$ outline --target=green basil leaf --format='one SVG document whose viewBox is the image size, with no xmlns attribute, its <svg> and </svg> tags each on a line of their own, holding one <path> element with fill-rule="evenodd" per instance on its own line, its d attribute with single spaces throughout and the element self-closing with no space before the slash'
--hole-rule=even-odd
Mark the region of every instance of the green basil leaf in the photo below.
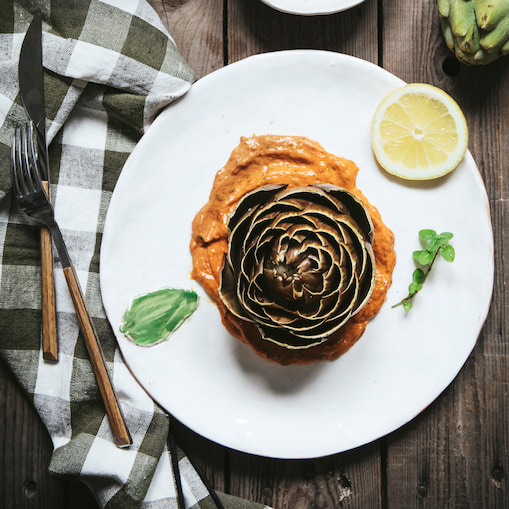
<svg viewBox="0 0 509 509">
<path fill-rule="evenodd" d="M 414 270 L 412 277 L 414 282 L 422 285 L 425 279 L 425 274 L 423 270 L 419 268 L 418 268 Z"/>
<path fill-rule="evenodd" d="M 437 237 L 437 234 L 435 230 L 429 229 L 424 229 L 419 231 L 419 238 L 424 241 L 428 241 Z"/>
<path fill-rule="evenodd" d="M 427 245 L 427 250 L 434 252 L 436 252 L 441 246 L 441 244 L 440 239 L 433 239 L 429 241 Z"/>
<path fill-rule="evenodd" d="M 409 286 L 409 295 L 412 296 L 414 295 L 422 289 L 422 285 L 414 282 L 412 282 Z"/>
<path fill-rule="evenodd" d="M 424 266 L 430 264 L 433 258 L 433 253 L 427 250 L 421 250 L 419 251 L 414 251 L 413 256 L 416 261 L 420 264 Z"/>
<path fill-rule="evenodd" d="M 455 258 L 455 251 L 452 245 L 447 245 L 443 247 L 442 247 L 440 251 L 440 253 L 444 260 L 448 262 L 453 262 Z"/>
</svg>

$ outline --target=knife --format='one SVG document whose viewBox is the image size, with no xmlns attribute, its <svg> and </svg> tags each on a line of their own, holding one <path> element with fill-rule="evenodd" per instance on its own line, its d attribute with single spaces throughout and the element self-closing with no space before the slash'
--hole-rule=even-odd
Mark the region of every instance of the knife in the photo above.
<svg viewBox="0 0 509 509">
<path fill-rule="evenodd" d="M 43 179 L 43 184 L 49 197 L 49 173 L 48 154 L 46 138 L 43 71 L 42 60 L 42 24 L 40 16 L 36 15 L 31 22 L 22 44 L 18 68 L 20 97 L 28 117 L 34 122 L 37 133 L 39 165 Z M 43 343 L 43 358 L 47 360 L 58 360 L 58 350 L 56 326 L 55 296 L 52 247 L 51 235 L 46 227 L 41 227 L 41 268 Z"/>
</svg>

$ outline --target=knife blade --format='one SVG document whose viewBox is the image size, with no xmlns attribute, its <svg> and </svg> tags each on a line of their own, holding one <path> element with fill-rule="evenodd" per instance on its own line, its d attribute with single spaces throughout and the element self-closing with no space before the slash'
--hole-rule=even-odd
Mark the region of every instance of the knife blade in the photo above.
<svg viewBox="0 0 509 509">
<path fill-rule="evenodd" d="M 35 15 L 23 40 L 18 67 L 20 97 L 28 117 L 34 122 L 37 133 L 38 148 L 37 155 L 45 189 L 49 197 L 49 167 L 47 143 L 46 139 L 44 93 L 44 75 L 42 61 L 42 22 L 40 16 Z M 43 358 L 47 360 L 58 360 L 58 350 L 56 324 L 55 293 L 53 267 L 52 241 L 49 230 L 45 227 L 41 227 L 41 277 L 43 340 Z"/>
<path fill-rule="evenodd" d="M 42 24 L 40 16 L 35 15 L 27 31 L 22 44 L 18 68 L 19 76 L 19 86 L 22 103 L 29 118 L 34 122 L 38 136 L 38 140 L 39 144 L 38 149 L 43 164 L 41 170 L 43 178 L 48 181 L 48 157 L 46 139 L 44 95 L 44 76 L 42 62 Z"/>
</svg>

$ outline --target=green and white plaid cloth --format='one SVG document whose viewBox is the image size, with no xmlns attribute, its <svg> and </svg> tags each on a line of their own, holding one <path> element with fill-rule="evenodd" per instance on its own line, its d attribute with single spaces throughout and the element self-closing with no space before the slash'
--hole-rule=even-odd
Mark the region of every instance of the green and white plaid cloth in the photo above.
<svg viewBox="0 0 509 509">
<path fill-rule="evenodd" d="M 170 447 L 169 435 L 170 418 L 141 388 L 125 366 L 102 306 L 99 281 L 99 252 L 105 216 L 113 189 L 125 161 L 140 137 L 161 110 L 189 90 L 194 77 L 157 15 L 145 0 L 0 0 L 0 353 L 29 396 L 51 436 L 55 448 L 49 468 L 54 475 L 82 480 L 90 487 L 102 507 L 141 508 L 192 507 L 262 508 L 259 504 L 211 491 L 181 449 Z M 57 259 L 55 265 L 59 359 L 58 363 L 43 361 L 41 351 L 41 310 L 39 228 L 18 210 L 10 191 L 10 144 L 15 126 L 27 120 L 18 93 L 18 61 L 22 40 L 34 13 L 40 13 L 43 20 L 43 51 L 51 189 L 56 216 L 73 260 L 99 335 L 107 362 L 133 441 L 131 449 L 120 449 L 115 446 L 64 278 Z"/>
</svg>

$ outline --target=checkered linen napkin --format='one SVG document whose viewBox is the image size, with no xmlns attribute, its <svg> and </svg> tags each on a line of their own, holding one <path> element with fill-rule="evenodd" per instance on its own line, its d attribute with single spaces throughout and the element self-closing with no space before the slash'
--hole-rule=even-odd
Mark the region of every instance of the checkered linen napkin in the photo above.
<svg viewBox="0 0 509 509">
<path fill-rule="evenodd" d="M 195 78 L 154 11 L 144 0 L 17 0 L 0 0 L 0 353 L 29 396 L 51 436 L 55 448 L 49 468 L 54 475 L 82 480 L 90 487 L 102 507 L 113 508 L 213 507 L 258 508 L 263 506 L 222 494 L 217 497 L 181 449 L 175 446 L 169 432 L 170 419 L 139 386 L 124 364 L 102 306 L 99 282 L 99 252 L 105 216 L 113 189 L 125 161 L 138 139 L 162 108 L 187 92 Z M 115 446 L 64 278 L 55 258 L 59 363 L 44 361 L 41 354 L 41 310 L 39 228 L 18 210 L 10 191 L 10 145 L 14 127 L 27 119 L 19 98 L 17 68 L 21 43 L 35 11 L 43 17 L 43 49 L 51 189 L 56 217 L 67 243 L 99 335 L 107 362 L 133 441 L 131 449 L 120 449 Z"/>
</svg>

